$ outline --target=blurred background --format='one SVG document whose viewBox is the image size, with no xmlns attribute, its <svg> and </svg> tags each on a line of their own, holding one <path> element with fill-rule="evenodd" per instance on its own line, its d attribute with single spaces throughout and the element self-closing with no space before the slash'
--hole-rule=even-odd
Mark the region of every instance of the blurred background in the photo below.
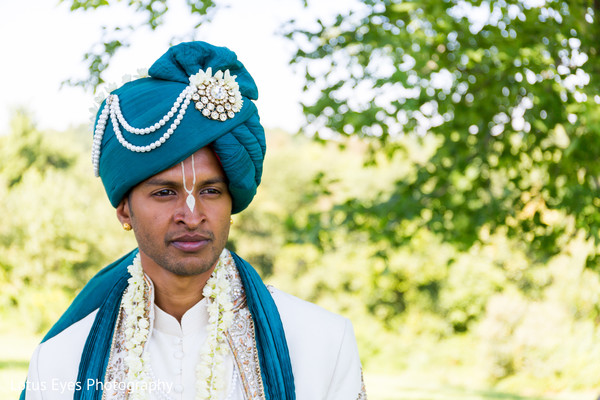
<svg viewBox="0 0 600 400">
<path fill-rule="evenodd" d="M 268 283 L 350 318 L 354 324 L 370 399 L 568 399 L 595 400 L 600 394 L 600 162 L 600 5 L 598 1 L 333 0 L 325 2 L 258 0 L 81 0 L 12 2 L 0 2 L 0 200 L 0 399 L 18 397 L 33 348 L 89 278 L 99 269 L 135 246 L 133 235 L 122 230 L 91 165 L 90 106 L 124 75 L 150 66 L 170 45 L 193 38 L 232 48 L 254 77 L 260 90 L 258 105 L 267 133 L 268 148 L 263 182 L 251 207 L 235 217 L 229 246 L 253 264 Z"/>
</svg>

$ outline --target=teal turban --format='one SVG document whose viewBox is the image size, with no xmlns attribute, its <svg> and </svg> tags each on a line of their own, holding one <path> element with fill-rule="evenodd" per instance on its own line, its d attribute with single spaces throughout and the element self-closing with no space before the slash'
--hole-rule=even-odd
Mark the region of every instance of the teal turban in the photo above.
<svg viewBox="0 0 600 400">
<path fill-rule="evenodd" d="M 264 130 L 261 125 L 256 107 L 253 102 L 259 95 L 254 80 L 233 52 L 224 47 L 217 47 L 204 42 L 187 42 L 172 47 L 151 66 L 148 77 L 135 80 L 124 85 L 111 93 L 117 96 L 121 114 L 128 125 L 137 129 L 155 126 L 155 131 L 142 135 L 130 134 L 120 123 L 117 129 L 131 146 L 145 147 L 160 139 L 176 119 L 178 112 L 174 108 L 177 99 L 190 84 L 190 77 L 201 70 L 205 72 L 210 68 L 213 74 L 229 72 L 231 76 L 235 76 L 242 102 L 241 108 L 227 117 L 227 110 L 221 118 L 205 116 L 192 100 L 170 137 L 155 148 L 140 152 L 130 150 L 123 145 L 115 134 L 114 120 L 109 115 L 107 101 L 103 102 L 96 118 L 96 136 L 98 172 L 112 205 L 116 207 L 122 199 L 133 187 L 152 176 L 179 163 L 201 148 L 210 145 L 218 157 L 228 179 L 229 189 L 232 199 L 232 214 L 244 210 L 252 200 L 260 183 L 266 147 Z M 175 111 L 173 117 L 159 128 L 157 123 L 171 111 Z M 232 96 L 234 92 L 227 93 L 227 86 L 224 96 Z M 101 116 L 106 107 L 103 125 Z M 98 136 L 99 124 L 103 134 Z M 226 104 L 230 110 L 232 104 Z"/>
</svg>

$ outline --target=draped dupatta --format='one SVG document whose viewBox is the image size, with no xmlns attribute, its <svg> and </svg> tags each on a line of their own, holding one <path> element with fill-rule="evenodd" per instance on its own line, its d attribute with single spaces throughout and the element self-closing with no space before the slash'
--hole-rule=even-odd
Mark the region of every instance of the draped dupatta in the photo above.
<svg viewBox="0 0 600 400">
<path fill-rule="evenodd" d="M 64 314 L 43 339 L 42 343 L 51 338 L 98 309 L 94 322 L 88 336 L 81 356 L 74 400 L 100 400 L 102 396 L 102 386 L 95 383 L 104 381 L 116 323 L 120 310 L 121 298 L 126 288 L 129 275 L 127 268 L 132 262 L 138 250 L 135 250 L 106 267 L 91 279 Z M 246 295 L 248 308 L 254 322 L 256 343 L 266 400 L 295 400 L 294 379 L 285 335 L 279 312 L 271 295 L 258 274 L 251 265 L 232 252 Z M 19 399 L 25 400 L 25 389 Z"/>
</svg>

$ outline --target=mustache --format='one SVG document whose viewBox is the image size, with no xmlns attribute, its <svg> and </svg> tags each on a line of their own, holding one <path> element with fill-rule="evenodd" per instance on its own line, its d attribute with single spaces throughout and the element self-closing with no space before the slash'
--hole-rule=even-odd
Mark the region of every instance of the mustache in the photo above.
<svg viewBox="0 0 600 400">
<path fill-rule="evenodd" d="M 209 231 L 190 231 L 186 230 L 184 231 L 180 231 L 167 233 L 165 237 L 165 242 L 182 241 L 196 241 L 209 240 L 211 241 L 215 239 L 213 232 Z"/>
</svg>

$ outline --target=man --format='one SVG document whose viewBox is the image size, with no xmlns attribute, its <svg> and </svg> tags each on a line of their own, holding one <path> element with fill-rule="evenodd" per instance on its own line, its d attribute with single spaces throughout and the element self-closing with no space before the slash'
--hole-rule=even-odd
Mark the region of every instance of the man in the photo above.
<svg viewBox="0 0 600 400">
<path fill-rule="evenodd" d="M 92 156 L 95 172 L 100 178 L 125 230 L 133 230 L 139 248 L 103 269 L 90 281 L 36 349 L 31 361 L 24 396 L 28 399 L 242 399 L 303 400 L 326 399 L 354 400 L 366 398 L 352 325 L 347 320 L 263 284 L 251 265 L 225 249 L 232 214 L 244 210 L 251 201 L 261 180 L 262 165 L 266 148 L 264 134 L 253 100 L 259 96 L 254 81 L 232 51 L 199 41 L 171 47 L 149 70 L 150 77 L 134 80 L 111 93 L 101 106 L 96 119 Z"/>
</svg>

